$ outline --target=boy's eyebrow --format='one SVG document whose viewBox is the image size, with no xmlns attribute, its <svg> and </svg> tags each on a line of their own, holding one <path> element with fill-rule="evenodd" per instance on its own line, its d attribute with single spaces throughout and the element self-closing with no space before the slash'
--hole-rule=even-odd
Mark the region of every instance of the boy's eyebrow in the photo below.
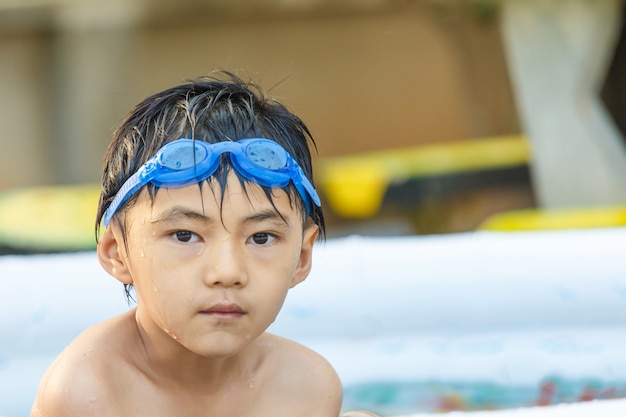
<svg viewBox="0 0 626 417">
<path fill-rule="evenodd" d="M 289 227 L 291 224 L 288 219 L 280 214 L 275 210 L 269 209 L 265 209 L 267 210 L 262 210 L 254 213 L 250 215 L 245 218 L 245 222 L 250 223 L 263 222 L 261 221 L 269 220 L 273 222 L 283 224 Z"/>
<path fill-rule="evenodd" d="M 205 222 L 211 222 L 213 219 L 205 213 L 181 206 L 174 206 L 153 217 L 150 222 L 153 223 L 168 221 L 181 217 L 196 221 Z M 289 227 L 291 224 L 288 219 L 280 214 L 276 210 L 270 209 L 266 209 L 255 212 L 244 218 L 244 223 L 258 223 L 268 220 L 277 223 L 283 224 Z"/>
<path fill-rule="evenodd" d="M 212 221 L 211 217 L 202 212 L 197 211 L 186 207 L 180 206 L 174 206 L 162 212 L 161 212 L 155 217 L 152 218 L 150 222 L 152 223 L 156 223 L 164 221 L 170 221 L 177 218 L 182 217 L 197 221 L 208 222 Z"/>
</svg>

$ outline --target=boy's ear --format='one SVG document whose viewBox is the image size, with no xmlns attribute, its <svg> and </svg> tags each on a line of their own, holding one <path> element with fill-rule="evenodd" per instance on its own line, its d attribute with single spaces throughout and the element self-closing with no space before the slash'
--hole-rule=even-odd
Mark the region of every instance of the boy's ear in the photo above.
<svg viewBox="0 0 626 417">
<path fill-rule="evenodd" d="M 310 222 L 305 225 L 303 232 L 303 240 L 299 258 L 294 275 L 289 288 L 292 288 L 301 282 L 304 281 L 311 271 L 312 263 L 312 254 L 314 245 L 319 232 L 319 227 L 315 224 Z"/>
<path fill-rule="evenodd" d="M 99 262 L 105 270 L 123 284 L 133 284 L 133 280 L 127 264 L 127 258 L 124 256 L 125 252 L 121 230 L 112 223 L 107 228 L 101 236 L 98 242 L 97 249 L 97 254 Z"/>
</svg>

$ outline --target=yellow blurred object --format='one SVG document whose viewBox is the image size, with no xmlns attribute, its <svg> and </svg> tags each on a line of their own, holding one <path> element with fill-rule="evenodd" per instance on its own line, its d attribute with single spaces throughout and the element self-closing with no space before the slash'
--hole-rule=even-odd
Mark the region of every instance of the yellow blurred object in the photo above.
<svg viewBox="0 0 626 417">
<path fill-rule="evenodd" d="M 320 190 L 326 195 L 328 203 L 337 214 L 345 217 L 366 218 L 375 214 L 382 203 L 386 191 L 390 184 L 405 182 L 410 179 L 431 176 L 503 168 L 528 164 L 530 157 L 529 147 L 524 136 L 504 136 L 491 138 L 469 140 L 367 153 L 342 157 L 327 158 L 320 160 L 317 170 L 317 177 Z"/>
<path fill-rule="evenodd" d="M 615 227 L 626 226 L 626 206 L 613 206 L 609 207 L 589 207 L 554 209 L 533 209 L 505 212 L 491 216 L 479 226 L 478 230 L 501 231 L 522 231 L 568 229 Z"/>
<path fill-rule="evenodd" d="M 329 203 L 337 214 L 346 217 L 366 218 L 375 214 L 382 202 L 386 190 L 390 180 L 389 175 L 381 164 L 374 161 L 364 160 L 360 161 L 355 160 L 351 161 L 344 161 L 338 164 L 327 164 L 324 169 L 324 180 L 320 183 Z"/>
<path fill-rule="evenodd" d="M 95 248 L 95 238 L 94 229 L 95 219 L 100 190 L 99 185 L 72 185 L 70 186 L 58 186 L 23 188 L 6 191 L 0 194 L 0 246 L 23 249 L 54 251 L 86 250 Z"/>
</svg>

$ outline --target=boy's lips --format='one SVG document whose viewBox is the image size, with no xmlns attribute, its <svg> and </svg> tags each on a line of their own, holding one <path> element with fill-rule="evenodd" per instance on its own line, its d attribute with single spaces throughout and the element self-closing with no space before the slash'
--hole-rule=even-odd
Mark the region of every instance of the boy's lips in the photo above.
<svg viewBox="0 0 626 417">
<path fill-rule="evenodd" d="M 205 310 L 201 311 L 201 314 L 207 315 L 220 318 L 238 318 L 246 314 L 245 310 L 237 304 L 231 303 L 220 303 L 216 304 Z"/>
</svg>

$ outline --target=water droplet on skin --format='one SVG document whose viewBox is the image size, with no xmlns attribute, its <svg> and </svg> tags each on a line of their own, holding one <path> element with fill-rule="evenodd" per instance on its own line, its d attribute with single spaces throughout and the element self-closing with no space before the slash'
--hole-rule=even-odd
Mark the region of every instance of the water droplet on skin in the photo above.
<svg viewBox="0 0 626 417">
<path fill-rule="evenodd" d="M 158 288 L 155 286 L 153 286 L 153 290 L 154 292 L 158 292 Z"/>
<path fill-rule="evenodd" d="M 250 379 L 248 382 L 248 388 L 250 389 L 254 389 L 254 379 Z"/>
<path fill-rule="evenodd" d="M 174 334 L 168 329 L 164 328 L 163 331 L 171 337 L 172 339 L 177 340 L 178 340 L 178 337 Z"/>
<path fill-rule="evenodd" d="M 141 248 L 139 255 L 141 258 L 144 258 L 145 256 L 144 250 L 142 249 Z"/>
</svg>

